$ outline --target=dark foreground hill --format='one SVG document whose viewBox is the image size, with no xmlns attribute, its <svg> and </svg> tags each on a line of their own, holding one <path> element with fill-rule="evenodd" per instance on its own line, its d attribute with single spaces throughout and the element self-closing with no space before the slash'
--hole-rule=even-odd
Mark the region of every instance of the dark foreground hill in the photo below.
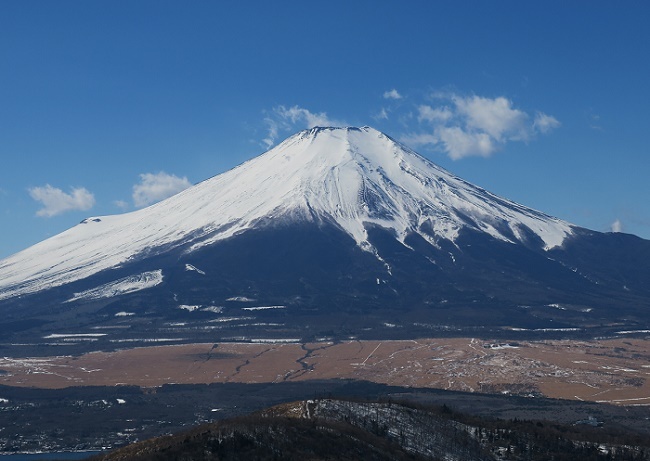
<svg viewBox="0 0 650 461">
<path fill-rule="evenodd" d="M 323 399 L 303 401 L 280 405 L 249 416 L 203 425 L 184 433 L 154 439 L 130 445 L 103 456 L 92 458 L 97 461 L 228 460 L 482 460 L 650 460 L 650 439 L 603 429 L 596 419 L 585 420 L 571 426 L 539 421 L 497 420 L 456 413 L 448 407 L 426 407 L 388 401 L 375 402 Z"/>
</svg>

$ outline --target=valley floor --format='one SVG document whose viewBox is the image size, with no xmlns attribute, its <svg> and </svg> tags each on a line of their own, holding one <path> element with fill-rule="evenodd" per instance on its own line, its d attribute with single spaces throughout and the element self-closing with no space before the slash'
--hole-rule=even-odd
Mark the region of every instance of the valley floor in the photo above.
<svg viewBox="0 0 650 461">
<path fill-rule="evenodd" d="M 153 388 L 168 384 L 303 382 L 313 380 L 359 380 L 395 386 L 453 390 L 458 391 L 582 400 L 629 406 L 650 406 L 650 340 L 633 338 L 585 341 L 557 340 L 539 341 L 495 342 L 470 338 L 445 338 L 402 341 L 357 341 L 306 343 L 269 342 L 249 343 L 188 344 L 127 349 L 110 352 L 95 352 L 77 356 L 62 355 L 34 358 L 0 357 L 0 386 L 58 389 L 74 386 L 111 386 L 120 385 Z"/>
</svg>

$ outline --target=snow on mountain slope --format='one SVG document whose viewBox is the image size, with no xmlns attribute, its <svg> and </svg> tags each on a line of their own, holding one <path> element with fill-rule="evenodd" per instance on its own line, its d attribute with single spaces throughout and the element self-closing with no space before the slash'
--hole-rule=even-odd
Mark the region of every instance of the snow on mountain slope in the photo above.
<svg viewBox="0 0 650 461">
<path fill-rule="evenodd" d="M 162 270 L 155 270 L 123 278 L 110 283 L 105 284 L 95 288 L 74 294 L 74 296 L 67 302 L 83 299 L 94 299 L 109 298 L 114 296 L 142 290 L 153 287 L 163 282 Z"/>
<path fill-rule="evenodd" d="M 0 261 L 0 299 L 33 292 L 78 280 L 108 268 L 117 267 L 144 254 L 155 254 L 181 245 L 190 244 L 190 251 L 233 236 L 248 229 L 289 219 L 333 223 L 351 236 L 362 249 L 374 251 L 368 240 L 367 227 L 370 223 L 394 230 L 401 242 L 411 233 L 418 233 L 434 245 L 441 239 L 454 240 L 463 227 L 485 232 L 498 239 L 511 242 L 524 241 L 531 232 L 543 240 L 546 250 L 560 245 L 573 230 L 570 224 L 498 197 L 456 177 L 383 134 L 369 127 L 358 128 L 316 128 L 298 133 L 264 154 L 222 174 L 202 182 L 168 199 L 141 210 L 119 215 L 89 218 L 71 229 Z"/>
</svg>

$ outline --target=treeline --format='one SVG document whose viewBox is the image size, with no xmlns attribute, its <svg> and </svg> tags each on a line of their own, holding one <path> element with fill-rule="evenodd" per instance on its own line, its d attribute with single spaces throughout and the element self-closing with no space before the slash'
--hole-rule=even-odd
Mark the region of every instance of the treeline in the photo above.
<svg viewBox="0 0 650 461">
<path fill-rule="evenodd" d="M 384 438 L 348 424 L 334 421 L 309 420 L 284 417 L 264 417 L 260 415 L 254 415 L 202 426 L 192 431 L 178 435 L 163 437 L 131 445 L 102 456 L 98 456 L 90 459 L 108 461 L 156 461 L 183 460 L 187 461 L 220 460 L 226 461 L 245 460 L 273 461 L 277 460 L 298 461 L 340 460 L 345 461 L 367 460 L 374 461 L 422 461 L 430 459 L 409 453 L 399 446 Z"/>
<path fill-rule="evenodd" d="M 320 412 L 315 409 L 311 412 L 318 416 L 331 417 L 338 415 L 346 421 L 382 436 L 391 437 L 410 451 L 433 456 L 443 457 L 450 455 L 464 460 L 475 459 L 490 455 L 492 459 L 537 461 L 556 460 L 615 460 L 638 461 L 650 459 L 650 438 L 641 434 L 634 434 L 609 428 L 584 425 L 565 425 L 542 421 L 504 420 L 460 413 L 447 406 L 426 405 L 405 401 L 382 400 L 377 402 L 361 400 L 322 399 L 318 405 L 323 408 Z"/>
<path fill-rule="evenodd" d="M 97 458 L 105 461 L 222 460 L 426 460 L 452 459 L 466 461 L 510 460 L 517 461 L 607 461 L 650 461 L 650 439 L 641 435 L 626 434 L 599 427 L 562 425 L 540 421 L 503 420 L 474 416 L 457 412 L 447 406 L 418 405 L 411 402 L 319 399 L 285 404 L 244 417 L 207 424 L 181 434 L 159 438 L 135 444 Z"/>
</svg>

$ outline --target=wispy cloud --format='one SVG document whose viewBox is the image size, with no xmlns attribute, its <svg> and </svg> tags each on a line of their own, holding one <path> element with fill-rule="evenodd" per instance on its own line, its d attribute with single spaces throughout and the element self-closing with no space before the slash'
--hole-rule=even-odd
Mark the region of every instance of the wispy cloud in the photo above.
<svg viewBox="0 0 650 461">
<path fill-rule="evenodd" d="M 470 155 L 488 157 L 497 150 L 497 141 L 488 134 L 484 132 L 476 131 L 465 131 L 460 127 L 456 126 L 448 127 L 444 126 L 436 130 L 434 136 L 436 141 L 444 146 L 445 150 L 452 159 L 456 160 Z"/>
<path fill-rule="evenodd" d="M 554 117 L 538 111 L 533 117 L 521 110 L 514 107 L 512 101 L 504 97 L 489 98 L 475 95 L 465 96 L 454 93 L 437 93 L 432 96 L 438 104 L 433 105 L 425 104 L 418 106 L 417 120 L 420 124 L 416 131 L 406 135 L 404 140 L 415 145 L 431 145 L 445 152 L 451 159 L 459 159 L 470 156 L 489 157 L 509 142 L 529 140 L 538 134 L 546 134 L 560 126 L 560 122 Z"/>
<path fill-rule="evenodd" d="M 379 112 L 372 116 L 375 120 L 388 120 L 389 116 L 388 115 L 388 111 L 386 108 L 382 108 Z"/>
<path fill-rule="evenodd" d="M 115 206 L 123 210 L 125 210 L 129 208 L 129 203 L 123 200 L 115 200 L 113 203 Z"/>
<path fill-rule="evenodd" d="M 560 122 L 555 118 L 546 114 L 537 111 L 533 125 L 534 129 L 539 132 L 545 134 L 556 128 L 560 127 Z"/>
<path fill-rule="evenodd" d="M 288 108 L 279 105 L 274 111 L 284 120 L 289 121 L 293 124 L 303 125 L 307 128 L 311 128 L 317 126 L 335 126 L 341 123 L 329 117 L 325 112 L 317 113 L 312 112 L 307 109 L 299 107 L 298 105 Z"/>
<path fill-rule="evenodd" d="M 186 177 L 180 177 L 162 172 L 157 173 L 148 173 L 140 174 L 140 182 L 133 186 L 133 192 L 132 196 L 134 204 L 138 208 L 146 206 L 169 197 L 191 186 L 191 184 Z"/>
<path fill-rule="evenodd" d="M 453 113 L 449 107 L 439 107 L 433 108 L 427 105 L 420 105 L 418 108 L 418 121 L 439 122 L 445 122 L 453 117 Z"/>
<path fill-rule="evenodd" d="M 272 147 L 275 143 L 278 137 L 281 126 L 280 122 L 271 116 L 266 116 L 264 122 L 267 128 L 267 136 L 262 140 L 262 144 L 268 149 Z"/>
<path fill-rule="evenodd" d="M 530 133 L 526 124 L 528 116 L 523 112 L 512 107 L 512 102 L 502 96 L 493 99 L 477 96 L 465 97 L 453 96 L 452 100 L 456 109 L 456 113 L 469 134 L 486 134 L 499 143 L 505 140 L 519 140 L 526 139 Z"/>
<path fill-rule="evenodd" d="M 47 184 L 42 187 L 35 187 L 28 189 L 30 196 L 35 200 L 41 203 L 43 207 L 36 212 L 37 216 L 48 217 L 52 217 L 70 211 L 86 211 L 92 208 L 95 204 L 95 199 L 93 194 L 84 188 L 72 188 L 70 193 L 66 193 L 62 190 Z"/>
<path fill-rule="evenodd" d="M 301 107 L 297 105 L 290 107 L 279 105 L 266 115 L 264 122 L 267 128 L 267 136 L 261 141 L 267 149 L 273 146 L 281 133 L 290 132 L 300 129 L 306 129 L 318 126 L 344 126 L 348 124 L 343 121 L 331 118 L 324 112 L 317 113 Z"/>
<path fill-rule="evenodd" d="M 402 99 L 402 95 L 395 89 L 390 90 L 383 93 L 383 97 L 384 99 L 388 99 L 397 100 Z"/>
<path fill-rule="evenodd" d="M 554 117 L 539 111 L 529 113 L 516 107 L 510 99 L 502 96 L 493 98 L 476 95 L 466 95 L 447 90 L 428 93 L 428 99 L 417 104 L 405 103 L 401 94 L 394 88 L 383 93 L 384 102 L 380 108 L 370 113 L 369 117 L 380 125 L 395 122 L 401 124 L 405 133 L 399 138 L 412 147 L 429 146 L 445 153 L 454 160 L 472 156 L 489 157 L 511 142 L 527 142 L 539 135 L 545 135 L 560 127 L 561 123 Z M 347 126 L 346 122 L 333 118 L 324 112 L 314 112 L 298 105 L 290 106 L 280 105 L 265 113 L 266 136 L 260 141 L 268 150 L 280 139 L 299 130 L 316 126 Z"/>
<path fill-rule="evenodd" d="M 589 120 L 589 125 L 591 129 L 598 131 L 604 131 L 604 129 L 602 125 L 601 116 L 590 111 L 587 115 Z"/>
</svg>

